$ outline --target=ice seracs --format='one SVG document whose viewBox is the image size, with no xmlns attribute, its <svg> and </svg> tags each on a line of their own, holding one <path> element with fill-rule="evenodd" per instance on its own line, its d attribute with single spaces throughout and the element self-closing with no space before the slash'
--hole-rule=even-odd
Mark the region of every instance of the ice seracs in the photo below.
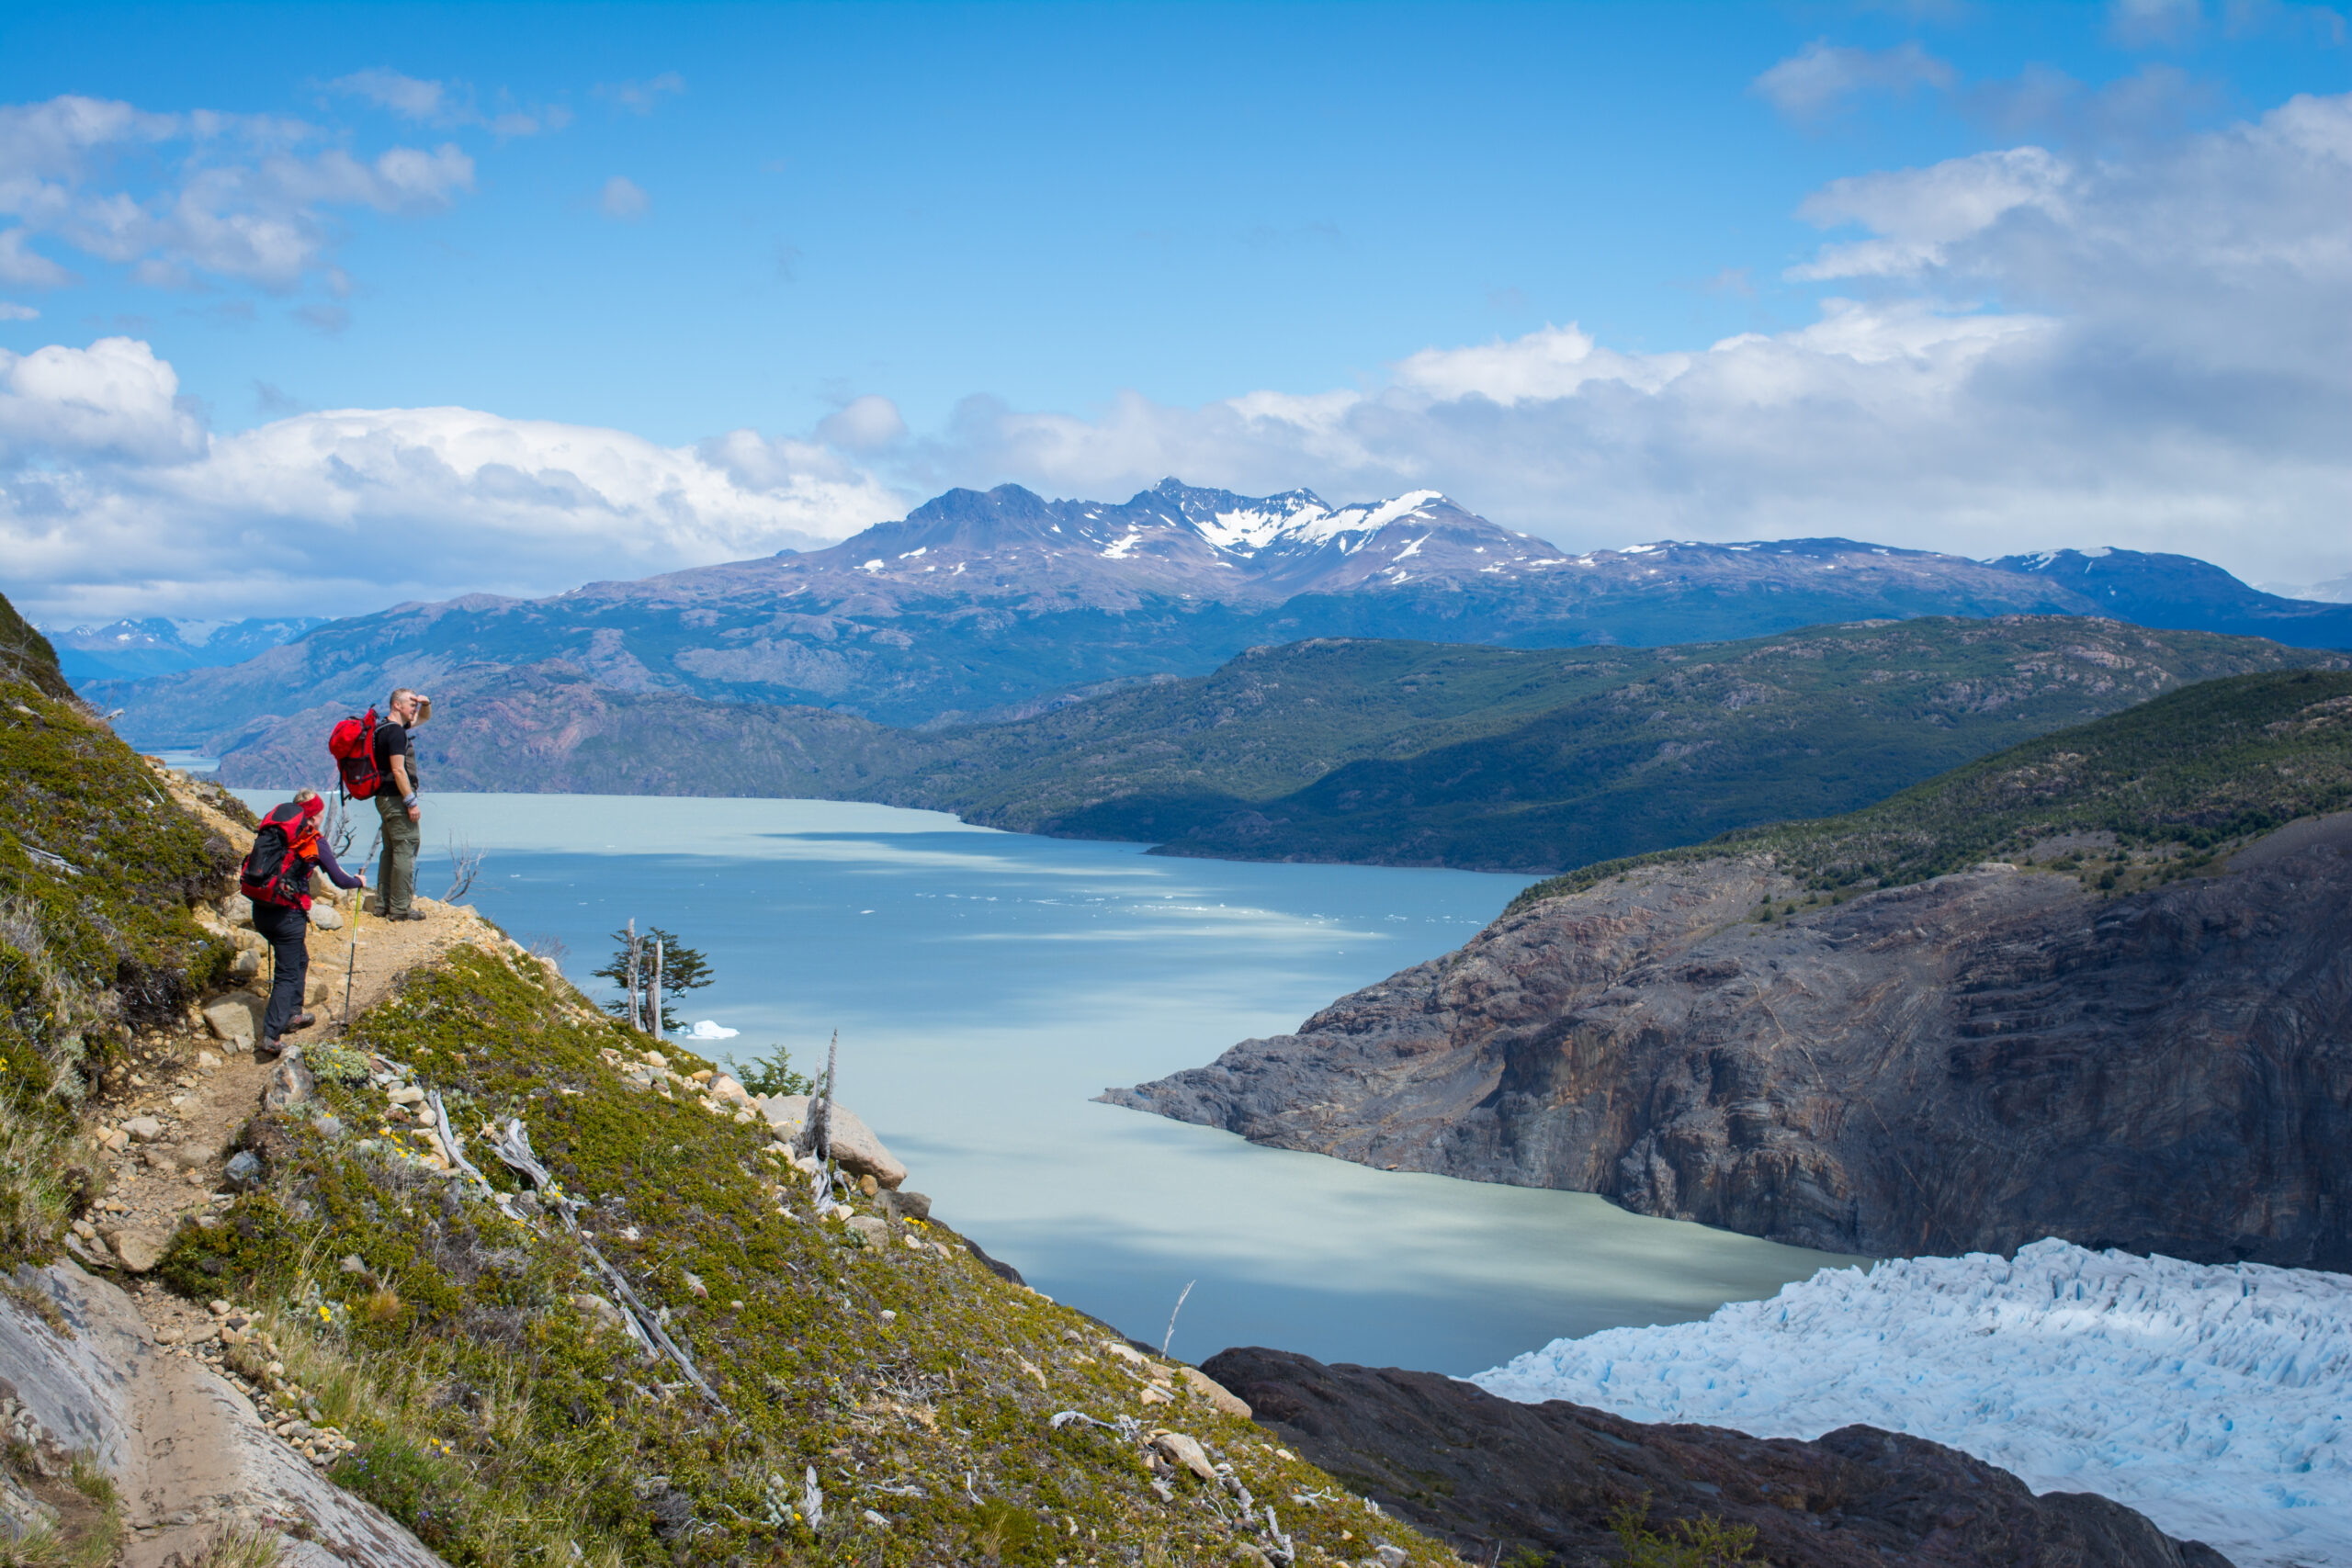
<svg viewBox="0 0 2352 1568">
<path fill-rule="evenodd" d="M 1863 1269 L 1825 1270 L 1766 1301 L 1729 1304 L 1701 1324 L 1609 1331 L 1548 1345 L 1469 1380 L 1501 1396 L 1529 1402 L 1560 1398 L 1643 1421 L 1714 1424 L 1758 1436 L 1810 1438 L 1856 1422 L 1928 1438 L 2013 1472 L 2036 1491 L 2091 1491 L 2134 1507 L 2173 1536 L 2205 1540 L 2244 1568 L 2352 1563 L 2352 1277 L 2256 1265 L 2214 1266 L 2083 1248 L 2047 1239 L 2016 1254 L 1896 1259 Z"/>
</svg>

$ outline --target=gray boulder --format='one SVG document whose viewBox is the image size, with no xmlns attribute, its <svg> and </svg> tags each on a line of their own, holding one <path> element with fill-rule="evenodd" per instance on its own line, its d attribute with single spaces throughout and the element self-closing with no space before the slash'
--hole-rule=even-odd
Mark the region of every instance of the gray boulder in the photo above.
<svg viewBox="0 0 2352 1568">
<path fill-rule="evenodd" d="M 224 996 L 206 1005 L 203 1010 L 203 1016 L 209 1029 L 232 1051 L 251 1051 L 258 1038 L 265 1007 L 260 999 L 248 993 L 238 992 Z"/>
<path fill-rule="evenodd" d="M 897 1190 L 907 1177 L 907 1169 L 856 1114 L 836 1102 L 830 1107 L 828 1124 L 833 1155 L 841 1167 L 855 1176 L 872 1176 L 882 1189 Z M 771 1097 L 755 1101 L 780 1138 L 799 1147 L 807 1132 L 811 1097 L 802 1095 Z"/>
</svg>

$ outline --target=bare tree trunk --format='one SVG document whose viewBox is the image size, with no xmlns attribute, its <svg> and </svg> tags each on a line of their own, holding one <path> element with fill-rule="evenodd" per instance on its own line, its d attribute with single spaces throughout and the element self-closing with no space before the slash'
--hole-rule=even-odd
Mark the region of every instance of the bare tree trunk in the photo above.
<svg viewBox="0 0 2352 1568">
<path fill-rule="evenodd" d="M 663 1012 L 662 990 L 664 954 L 662 942 L 657 939 L 655 942 L 650 1000 L 651 1032 L 658 1043 L 663 1039 Z"/>
<path fill-rule="evenodd" d="M 639 945 L 635 931 L 635 922 L 632 917 L 628 924 L 627 1006 L 628 1025 L 633 1030 L 642 1029 L 639 1002 Z"/>
</svg>

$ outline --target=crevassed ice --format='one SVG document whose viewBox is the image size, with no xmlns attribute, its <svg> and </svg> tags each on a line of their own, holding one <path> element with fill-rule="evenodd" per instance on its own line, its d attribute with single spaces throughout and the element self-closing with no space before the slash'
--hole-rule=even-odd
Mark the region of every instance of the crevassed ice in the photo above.
<svg viewBox="0 0 2352 1568">
<path fill-rule="evenodd" d="M 1868 1269 L 1826 1269 L 1766 1301 L 1727 1304 L 1703 1323 L 1604 1332 L 1554 1343 L 1469 1380 L 1503 1397 L 1530 1402 L 1561 1398 L 1643 1421 L 1704 1422 L 1763 1437 L 1812 1438 L 1856 1422 L 1934 1439 L 2012 1472 L 2036 1491 L 2090 1490 L 2136 1508 L 2174 1536 L 2205 1540 L 2245 1568 L 2352 1562 L 2352 1277 L 2256 1265 L 2212 1266 L 2084 1249 L 2052 1238 L 2021 1248 L 2013 1261 L 1990 1254 L 1889 1260 Z"/>
</svg>

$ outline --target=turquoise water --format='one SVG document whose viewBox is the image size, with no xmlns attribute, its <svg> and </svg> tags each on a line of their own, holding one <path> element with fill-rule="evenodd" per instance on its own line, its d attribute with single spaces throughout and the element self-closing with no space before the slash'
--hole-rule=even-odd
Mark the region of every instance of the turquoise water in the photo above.
<svg viewBox="0 0 2352 1568">
<path fill-rule="evenodd" d="M 1207 1062 L 1238 1039 L 1287 1031 L 1335 997 L 1459 944 L 1498 913 L 1526 879 L 1456 872 L 1210 862 L 1148 857 L 1139 846 L 1052 840 L 968 828 L 948 817 L 845 803 L 554 795 L 430 795 L 421 891 L 444 892 L 453 835 L 485 852 L 471 902 L 514 935 L 561 941 L 566 972 L 586 987 L 624 920 L 665 926 L 707 953 L 718 978 L 680 1010 L 741 1032 L 696 1050 L 750 1057 L 784 1043 L 800 1066 L 819 1066 L 830 1032 L 841 1031 L 841 1094 L 890 1145 L 940 1213 L 1047 1293 L 1157 1344 L 1188 1280 L 1170 1349 L 1194 1361 L 1231 1344 L 1273 1345 L 1334 1359 L 1470 1373 L 1566 1333 L 1694 1318 L 1845 1259 L 1622 1212 L 1597 1198 L 1372 1170 L 1090 1101 L 1098 1091 Z"/>
</svg>

